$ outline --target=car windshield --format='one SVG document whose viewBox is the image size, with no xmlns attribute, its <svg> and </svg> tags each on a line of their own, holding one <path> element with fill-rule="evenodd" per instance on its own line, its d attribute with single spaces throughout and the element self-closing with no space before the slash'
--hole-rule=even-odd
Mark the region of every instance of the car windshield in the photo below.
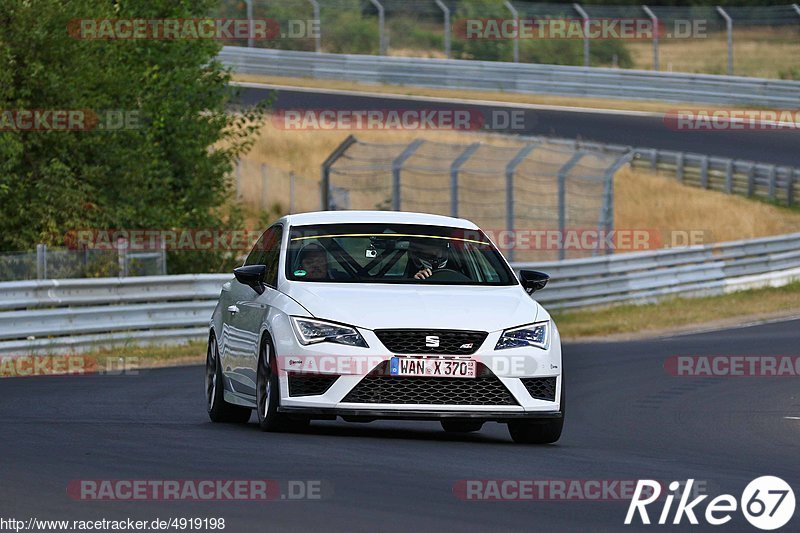
<svg viewBox="0 0 800 533">
<path fill-rule="evenodd" d="M 333 224 L 291 227 L 285 274 L 288 280 L 312 282 L 399 283 L 462 285 L 515 285 L 518 281 L 497 250 L 480 230 L 475 230 L 437 226 L 398 224 Z"/>
</svg>

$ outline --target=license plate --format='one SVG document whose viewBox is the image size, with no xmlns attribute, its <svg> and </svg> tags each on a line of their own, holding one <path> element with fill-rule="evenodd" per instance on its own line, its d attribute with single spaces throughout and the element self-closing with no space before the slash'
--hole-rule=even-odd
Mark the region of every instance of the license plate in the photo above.
<svg viewBox="0 0 800 533">
<path fill-rule="evenodd" d="M 393 357 L 390 361 L 390 376 L 436 377 L 476 378 L 476 362 L 473 360 L 454 360 L 411 358 L 403 358 Z"/>
</svg>

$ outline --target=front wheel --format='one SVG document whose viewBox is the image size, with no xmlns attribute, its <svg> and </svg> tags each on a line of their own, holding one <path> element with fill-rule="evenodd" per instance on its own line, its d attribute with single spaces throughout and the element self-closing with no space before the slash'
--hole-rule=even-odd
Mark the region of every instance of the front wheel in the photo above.
<svg viewBox="0 0 800 533">
<path fill-rule="evenodd" d="M 210 418 L 213 422 L 228 423 L 247 423 L 251 415 L 251 409 L 227 403 L 224 399 L 224 387 L 218 348 L 215 336 L 211 334 L 209 338 L 207 352 L 207 356 L 205 372 L 205 384 L 207 403 L 207 411 Z"/>
<path fill-rule="evenodd" d="M 264 431 L 274 432 L 299 430 L 308 425 L 309 419 L 293 419 L 283 414 L 278 412 L 280 401 L 279 377 L 276 358 L 271 344 L 269 340 L 265 340 L 262 344 L 259 357 L 257 371 L 257 388 L 256 395 L 259 426 Z"/>
</svg>

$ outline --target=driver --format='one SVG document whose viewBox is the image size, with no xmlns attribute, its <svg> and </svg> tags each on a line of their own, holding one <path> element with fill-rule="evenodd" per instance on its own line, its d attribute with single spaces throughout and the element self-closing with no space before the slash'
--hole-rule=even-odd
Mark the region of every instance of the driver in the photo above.
<svg viewBox="0 0 800 533">
<path fill-rule="evenodd" d="M 449 243 L 446 239 L 430 238 L 412 240 L 409 245 L 408 256 L 409 254 L 410 264 L 416 272 L 413 276 L 414 279 L 425 279 L 433 275 L 436 270 L 445 268 L 448 260 Z"/>
<path fill-rule="evenodd" d="M 313 243 L 304 247 L 299 254 L 299 267 L 306 272 L 305 279 L 312 280 L 326 280 L 329 276 L 329 269 L 327 252 L 321 245 Z"/>
</svg>

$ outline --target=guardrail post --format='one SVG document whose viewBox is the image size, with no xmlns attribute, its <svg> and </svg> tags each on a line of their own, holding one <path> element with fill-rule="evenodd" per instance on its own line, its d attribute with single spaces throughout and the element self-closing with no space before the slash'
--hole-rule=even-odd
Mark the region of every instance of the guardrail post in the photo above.
<svg viewBox="0 0 800 533">
<path fill-rule="evenodd" d="M 769 169 L 768 194 L 768 198 L 770 201 L 774 201 L 776 196 L 776 186 L 777 170 L 775 165 L 770 165 Z"/>
<path fill-rule="evenodd" d="M 588 32 L 589 24 L 589 16 L 579 3 L 574 3 L 573 6 L 583 20 L 583 50 L 584 66 L 586 67 L 590 66 L 590 53 Z"/>
<path fill-rule="evenodd" d="M 123 238 L 121 237 L 117 239 L 118 263 L 119 273 L 119 277 L 128 277 L 128 261 L 127 252 L 128 242 Z"/>
<path fill-rule="evenodd" d="M 701 157 L 700 180 L 700 186 L 704 189 L 708 189 L 709 183 L 709 156 L 706 155 Z"/>
<path fill-rule="evenodd" d="M 320 6 L 318 0 L 308 0 L 312 6 L 313 10 L 313 17 L 315 22 L 317 26 L 317 30 L 315 34 L 315 51 L 320 54 L 321 50 L 321 21 Z"/>
<path fill-rule="evenodd" d="M 320 184 L 321 190 L 321 210 L 329 210 L 330 204 L 330 170 L 332 166 L 346 151 L 349 147 L 357 142 L 356 136 L 349 135 L 328 157 L 323 163 L 321 167 L 321 180 Z"/>
<path fill-rule="evenodd" d="M 538 143 L 531 143 L 522 148 L 507 165 L 505 170 L 506 182 L 506 193 L 505 197 L 506 207 L 506 228 L 513 237 L 515 230 L 514 197 L 514 174 L 517 168 L 538 145 Z M 514 261 L 515 243 L 511 247 L 508 251 L 507 257 L 509 261 Z M 516 243 L 515 237 L 512 242 Z"/>
<path fill-rule="evenodd" d="M 794 184 L 796 180 L 797 176 L 796 177 L 796 172 L 790 169 L 787 185 L 787 206 L 793 206 L 794 200 Z"/>
<path fill-rule="evenodd" d="M 754 194 L 755 186 L 755 164 L 751 163 L 748 169 L 747 178 L 747 196 L 751 198 Z"/>
<path fill-rule="evenodd" d="M 160 252 L 159 259 L 160 275 L 167 275 L 167 263 L 166 242 L 164 239 L 160 239 Z"/>
<path fill-rule="evenodd" d="M 566 219 L 566 178 L 568 173 L 579 161 L 586 153 L 582 151 L 578 151 L 559 169 L 557 177 L 558 183 L 558 216 L 560 240 L 562 244 L 559 249 L 559 260 L 564 260 L 565 256 L 565 250 L 563 244 L 564 243 Z"/>
<path fill-rule="evenodd" d="M 47 248 L 46 244 L 36 244 L 36 257 L 37 279 L 47 279 Z"/>
<path fill-rule="evenodd" d="M 727 194 L 733 194 L 733 160 L 728 159 L 726 163 L 725 170 L 725 190 Z"/>
<path fill-rule="evenodd" d="M 653 149 L 652 151 L 651 166 L 652 170 L 657 172 L 658 170 L 658 163 L 659 153 L 658 149 Z"/>
<path fill-rule="evenodd" d="M 728 51 L 727 66 L 727 74 L 732 76 L 734 71 L 733 64 L 733 24 L 732 19 L 721 6 L 716 6 L 717 11 L 725 21 L 727 33 L 727 47 Z"/>
<path fill-rule="evenodd" d="M 444 18 L 444 44 L 445 54 L 446 58 L 451 59 L 451 38 L 450 9 L 440 0 L 435 0 L 436 5 L 442 10 Z"/>
<path fill-rule="evenodd" d="M 480 143 L 472 143 L 466 147 L 466 148 L 453 162 L 450 169 L 451 187 L 451 217 L 458 217 L 458 174 L 461 167 L 480 146 Z"/>
<path fill-rule="evenodd" d="M 248 31 L 247 46 L 250 48 L 254 47 L 254 43 L 253 32 L 254 34 L 253 21 L 254 17 L 253 12 L 253 0 L 245 0 L 246 8 L 246 17 L 248 21 Z"/>
<path fill-rule="evenodd" d="M 425 141 L 421 139 L 416 139 L 409 144 L 398 157 L 395 158 L 392 163 L 392 195 L 391 200 L 392 210 L 397 211 L 401 210 L 401 180 L 400 173 L 404 163 Z"/>
<path fill-rule="evenodd" d="M 647 5 L 643 5 L 642 8 L 651 19 L 653 23 L 653 71 L 659 71 L 659 19 L 651 9 Z"/>
<path fill-rule="evenodd" d="M 684 179 L 684 162 L 685 156 L 683 152 L 679 152 L 676 157 L 676 178 L 679 182 L 683 183 Z"/>
<path fill-rule="evenodd" d="M 516 29 L 516 35 L 512 42 L 513 52 L 513 62 L 518 63 L 519 61 L 519 36 L 520 38 L 519 16 L 518 12 L 509 0 L 504 0 L 504 6 L 510 11 L 512 16 L 515 21 Z"/>
<path fill-rule="evenodd" d="M 370 0 L 371 4 L 377 8 L 378 12 L 379 36 L 379 55 L 386 55 L 385 25 L 385 13 L 384 8 L 381 3 L 377 0 Z"/>
</svg>

